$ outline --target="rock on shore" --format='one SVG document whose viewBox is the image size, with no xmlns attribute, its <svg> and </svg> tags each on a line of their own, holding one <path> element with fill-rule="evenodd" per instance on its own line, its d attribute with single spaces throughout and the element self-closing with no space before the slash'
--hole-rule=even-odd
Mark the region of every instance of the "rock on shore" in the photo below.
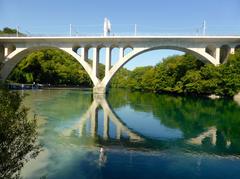
<svg viewBox="0 0 240 179">
<path fill-rule="evenodd" d="M 240 91 L 239 93 L 235 95 L 233 99 L 234 99 L 235 103 L 236 101 L 239 106 L 240 104 Z"/>
</svg>

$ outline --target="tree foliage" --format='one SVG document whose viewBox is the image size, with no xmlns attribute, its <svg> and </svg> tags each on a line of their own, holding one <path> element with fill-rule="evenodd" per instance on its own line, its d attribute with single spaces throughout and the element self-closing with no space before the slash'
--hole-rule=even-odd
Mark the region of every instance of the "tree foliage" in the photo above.
<svg viewBox="0 0 240 179">
<path fill-rule="evenodd" d="M 0 89 L 0 178 L 19 178 L 20 170 L 23 166 L 25 162 L 32 158 L 36 157 L 40 150 L 40 145 L 36 143 L 37 138 L 36 125 L 36 119 L 31 120 L 27 118 L 27 110 L 25 107 L 21 107 L 21 103 L 22 99 L 17 92 L 10 92 L 4 89 Z"/>
<path fill-rule="evenodd" d="M 10 28 L 6 27 L 4 28 L 2 29 L 4 30 L 0 30 L 0 34 L 16 34 L 17 32 L 17 30 L 15 29 Z"/>
<path fill-rule="evenodd" d="M 11 81 L 22 83 L 33 83 L 33 82 L 46 84 L 61 85 L 76 85 L 86 87 L 92 87 L 92 81 L 87 73 L 79 63 L 73 57 L 66 53 L 56 49 L 44 49 L 31 53 L 20 62 L 10 75 L 8 79 Z M 99 73 L 101 79 L 104 74 L 104 66 L 100 64 L 100 71 Z M 88 61 L 90 64 L 91 62 L 89 59 Z"/>
<path fill-rule="evenodd" d="M 26 35 L 20 32 L 19 32 L 15 29 L 7 27 L 6 27 L 4 28 L 2 29 L 4 30 L 0 30 L 0 34 L 13 34 L 11 35 L 16 34 L 17 35 L 18 32 L 18 35 L 21 36 L 26 36 Z"/>
<path fill-rule="evenodd" d="M 218 151 L 217 152 L 221 151 L 221 154 L 225 153 L 235 153 L 240 151 L 239 133 L 240 127 L 240 117 L 239 119 L 240 112 L 238 104 L 233 101 L 229 101 L 228 99 L 211 100 L 207 98 L 197 98 L 190 96 L 181 96 L 161 94 L 161 95 L 156 94 L 152 93 L 144 93 L 136 91 L 130 93 L 125 90 L 114 89 L 109 93 L 108 99 L 111 104 L 114 108 L 123 106 L 128 105 L 135 111 L 145 112 L 152 113 L 157 120 L 158 118 L 160 123 L 170 128 L 176 129 L 180 129 L 185 139 L 189 139 L 198 136 L 207 129 L 213 126 L 218 130 L 216 146 L 212 150 Z M 231 146 L 226 145 L 227 141 L 231 141 Z M 202 150 L 208 150 L 209 153 L 209 148 L 205 148 L 206 146 Z M 222 138 L 218 138 L 219 137 L 224 137 Z"/>
<path fill-rule="evenodd" d="M 227 96 L 231 97 L 240 91 L 240 51 L 238 51 L 234 54 L 230 54 L 227 63 L 216 66 L 209 64 L 204 64 L 192 55 L 188 54 L 183 55 L 179 56 L 172 56 L 165 59 L 160 63 L 153 67 L 139 67 L 130 72 L 128 72 L 129 76 L 124 75 L 124 77 L 119 75 L 115 84 L 119 83 L 121 86 L 120 87 L 128 88 L 132 90 L 151 91 L 153 92 L 164 93 L 191 94 L 198 95 L 205 95 L 214 94 L 222 96 Z M 124 78 L 128 80 L 120 80 Z M 120 86 L 114 85 L 118 87 Z"/>
</svg>

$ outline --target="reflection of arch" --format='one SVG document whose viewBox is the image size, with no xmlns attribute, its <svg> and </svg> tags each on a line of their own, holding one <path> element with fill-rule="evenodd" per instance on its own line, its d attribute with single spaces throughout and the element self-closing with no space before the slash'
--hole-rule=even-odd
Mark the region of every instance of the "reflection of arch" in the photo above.
<svg viewBox="0 0 240 179">
<path fill-rule="evenodd" d="M 217 131 L 216 127 L 212 127 L 210 128 L 205 132 L 201 133 L 201 134 L 194 138 L 189 139 L 188 142 L 188 143 L 198 145 L 202 145 L 203 140 L 208 137 L 210 137 L 211 141 L 212 146 L 213 145 L 216 145 Z"/>
<path fill-rule="evenodd" d="M 89 120 L 90 118 L 91 127 L 90 131 L 92 136 L 96 136 L 97 132 L 98 118 L 98 107 L 102 107 L 104 114 L 104 124 L 103 137 L 106 139 L 110 138 L 109 137 L 109 123 L 110 119 L 112 122 L 116 127 L 116 138 L 120 140 L 122 133 L 127 134 L 130 140 L 135 140 L 140 141 L 144 139 L 139 135 L 126 126 L 127 125 L 123 122 L 121 120 L 112 110 L 107 101 L 104 95 L 94 95 L 94 99 L 92 103 L 87 111 L 81 118 L 79 122 L 71 128 L 64 131 L 63 132 L 64 135 L 70 135 L 72 131 L 78 131 L 79 135 L 82 136 L 83 134 L 84 128 L 86 124 L 87 120 Z"/>
<path fill-rule="evenodd" d="M 223 45 L 222 47 L 221 45 L 220 52 L 220 63 L 225 63 L 230 52 L 230 47 L 227 45 Z"/>
<path fill-rule="evenodd" d="M 204 140 L 207 138 L 210 138 L 210 141 L 213 146 L 216 146 L 217 142 L 217 129 L 214 125 L 213 127 L 208 128 L 208 130 L 198 135 L 197 137 L 188 139 L 187 142 L 187 143 L 197 145 L 202 145 Z M 229 140 L 227 140 L 226 143 L 226 147 L 229 147 L 231 145 L 231 141 Z"/>
<path fill-rule="evenodd" d="M 11 53 L 7 56 L 4 62 L 4 65 L 1 71 L 1 76 L 3 80 L 6 80 L 9 75 L 14 68 L 24 57 L 33 52 L 37 50 L 40 50 L 48 48 L 52 48 L 61 50 L 68 53 L 69 54 L 73 57 L 81 64 L 88 74 L 95 85 L 98 81 L 92 74 L 90 65 L 80 56 L 71 49 L 73 48 L 64 48 L 52 46 L 33 46 L 35 47 L 25 48 L 18 48 Z"/>
<path fill-rule="evenodd" d="M 117 71 L 129 61 L 135 57 L 146 52 L 155 50 L 164 49 L 168 49 L 181 51 L 192 54 L 193 55 L 205 63 L 211 63 L 215 65 L 219 64 L 218 63 L 214 57 L 213 57 L 209 54 L 205 52 L 205 49 L 201 49 L 201 50 L 193 48 L 189 48 L 176 46 L 153 46 L 155 47 L 145 48 L 136 48 L 132 51 L 126 55 L 121 57 L 117 62 L 111 69 L 108 76 L 105 76 L 101 83 L 102 83 L 103 86 L 107 86 L 112 77 L 116 74 Z"/>
<path fill-rule="evenodd" d="M 171 148 L 172 146 L 185 147 L 194 151 L 199 152 L 206 150 L 208 152 L 208 148 L 201 148 L 201 147 L 206 139 L 210 139 L 211 145 L 216 147 L 210 151 L 221 155 L 229 154 L 229 151 L 225 151 L 226 153 L 222 153 L 223 151 L 218 149 L 218 143 L 222 143 L 217 134 L 218 128 L 214 126 L 207 128 L 203 133 L 197 132 L 196 137 L 188 138 L 180 138 L 176 140 L 169 140 L 165 141 L 158 138 L 151 138 L 144 136 L 133 130 L 127 127 L 127 126 L 114 112 L 108 102 L 103 95 L 94 95 L 94 99 L 92 103 L 88 109 L 85 113 L 76 124 L 62 131 L 62 135 L 66 137 L 65 139 L 69 140 L 69 136 L 76 138 L 78 142 L 79 137 L 84 137 L 80 139 L 81 141 L 81 145 L 92 145 L 90 141 L 94 141 L 94 144 L 97 144 L 97 146 L 106 146 L 123 145 L 135 150 L 143 149 L 144 150 L 148 149 L 155 150 L 165 150 Z M 101 107 L 103 111 L 104 117 L 104 121 L 103 134 L 97 135 L 98 127 L 99 123 L 98 118 L 99 120 L 98 111 L 99 107 Z M 112 138 L 109 135 L 109 120 L 116 126 L 116 137 Z M 85 131 L 86 124 L 90 124 L 90 128 L 89 132 L 93 138 L 89 138 Z M 121 139 L 121 134 L 125 133 L 129 138 L 129 140 L 114 140 L 117 139 Z M 227 139 L 225 146 L 226 148 L 231 147 L 231 141 Z M 87 142 L 84 140 L 87 139 Z"/>
</svg>

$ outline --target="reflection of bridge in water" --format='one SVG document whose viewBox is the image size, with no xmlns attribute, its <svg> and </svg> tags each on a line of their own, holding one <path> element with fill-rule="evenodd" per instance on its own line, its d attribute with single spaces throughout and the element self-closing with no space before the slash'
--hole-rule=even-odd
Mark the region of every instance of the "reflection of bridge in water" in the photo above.
<svg viewBox="0 0 240 179">
<path fill-rule="evenodd" d="M 103 94 L 94 94 L 92 103 L 86 112 L 85 112 L 77 123 L 63 131 L 63 136 L 69 136 L 73 135 L 80 138 L 84 139 L 85 136 L 88 141 L 90 138 L 94 139 L 94 143 L 105 146 L 119 145 L 123 145 L 132 149 L 142 150 L 149 149 L 155 151 L 155 150 L 159 151 L 169 149 L 173 146 L 181 148 L 187 148 L 194 151 L 204 152 L 208 153 L 208 150 L 210 150 L 216 154 L 223 155 L 227 155 L 232 154 L 231 147 L 231 140 L 222 141 L 223 139 L 218 137 L 218 131 L 217 127 L 213 126 L 208 128 L 204 131 L 196 135 L 189 138 L 183 138 L 175 140 L 169 140 L 152 138 L 148 136 L 145 136 L 137 131 L 135 131 L 127 126 L 113 110 L 109 104 L 107 100 Z M 204 148 L 200 147 L 205 144 L 205 140 L 209 140 L 211 146 Z M 103 114 L 103 120 L 100 121 L 99 110 L 101 107 Z M 115 130 L 115 135 L 110 135 L 110 127 Z M 100 122 L 104 123 L 103 124 L 103 128 L 100 133 L 99 131 Z M 222 144 L 225 142 L 224 146 L 219 146 L 220 142 Z M 85 145 L 84 140 L 81 144 Z M 113 125 L 116 127 L 114 129 Z M 221 150 L 218 149 L 221 148 Z"/>
<path fill-rule="evenodd" d="M 208 128 L 208 130 L 198 135 L 197 137 L 189 139 L 187 142 L 190 144 L 198 145 L 202 145 L 204 140 L 208 138 L 210 139 L 210 142 L 212 146 L 216 146 L 217 140 L 217 129 L 214 125 L 213 127 Z M 229 147 L 231 145 L 231 141 L 229 140 L 227 140 L 226 143 L 226 147 Z"/>
<path fill-rule="evenodd" d="M 86 131 L 86 125 L 89 119 L 90 121 L 90 132 L 92 137 L 96 137 L 97 136 L 99 117 L 98 118 L 99 107 L 101 107 L 103 111 L 104 116 L 103 133 L 103 138 L 107 140 L 108 139 L 110 138 L 109 131 L 110 125 L 110 121 L 115 125 L 116 129 L 116 139 L 120 139 L 123 135 L 128 137 L 131 141 L 143 141 L 143 139 L 140 135 L 129 128 L 127 126 L 113 111 L 107 101 L 105 97 L 105 95 L 99 94 L 94 94 L 93 97 L 93 102 L 85 113 L 81 118 L 77 124 L 76 124 L 72 127 L 64 131 L 64 135 L 70 135 L 72 131 L 73 131 L 77 132 L 80 137 L 83 136 L 84 131 Z"/>
</svg>

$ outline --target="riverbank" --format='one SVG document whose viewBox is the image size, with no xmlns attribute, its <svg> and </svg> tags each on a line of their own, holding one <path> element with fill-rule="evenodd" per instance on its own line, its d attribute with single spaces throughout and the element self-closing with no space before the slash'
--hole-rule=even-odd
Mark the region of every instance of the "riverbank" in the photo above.
<svg viewBox="0 0 240 179">
<path fill-rule="evenodd" d="M 6 87 L 9 89 L 14 90 L 23 90 L 40 89 L 76 89 L 87 90 L 91 90 L 92 88 L 84 86 L 74 85 L 76 86 L 72 85 L 59 85 L 43 84 L 31 84 L 15 83 L 8 83 L 7 85 L 6 83 Z"/>
</svg>

